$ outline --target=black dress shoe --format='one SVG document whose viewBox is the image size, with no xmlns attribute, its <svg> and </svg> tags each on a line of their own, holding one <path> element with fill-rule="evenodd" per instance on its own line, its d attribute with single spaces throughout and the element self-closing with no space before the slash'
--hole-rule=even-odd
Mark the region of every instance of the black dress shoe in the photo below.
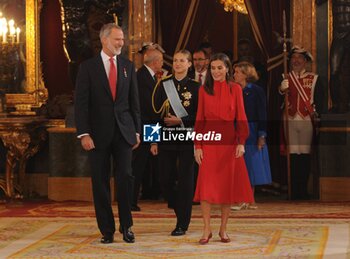
<svg viewBox="0 0 350 259">
<path fill-rule="evenodd" d="M 140 207 L 136 205 L 132 205 L 131 207 L 131 211 L 141 211 Z"/>
<path fill-rule="evenodd" d="M 135 242 L 135 238 L 134 234 L 131 229 L 132 228 L 127 228 L 123 229 L 123 240 L 128 243 L 133 243 Z"/>
<path fill-rule="evenodd" d="M 114 239 L 113 235 L 106 235 L 102 237 L 100 241 L 102 244 L 106 244 L 113 243 Z"/>
<path fill-rule="evenodd" d="M 184 229 L 180 227 L 176 227 L 171 233 L 172 236 L 179 236 L 184 235 L 186 234 L 186 230 L 184 230 Z"/>
</svg>

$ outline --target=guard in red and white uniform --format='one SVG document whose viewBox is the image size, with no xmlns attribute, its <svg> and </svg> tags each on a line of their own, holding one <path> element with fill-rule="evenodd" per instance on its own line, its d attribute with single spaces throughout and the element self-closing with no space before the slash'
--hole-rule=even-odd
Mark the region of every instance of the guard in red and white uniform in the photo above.
<svg viewBox="0 0 350 259">
<path fill-rule="evenodd" d="M 288 77 L 283 80 L 280 86 L 280 93 L 285 94 L 288 90 L 288 113 L 289 145 L 291 173 L 291 199 L 308 199 L 308 194 L 307 189 L 309 176 L 311 169 L 311 163 L 310 154 L 314 131 L 313 126 L 313 119 L 317 113 L 323 112 L 324 96 L 324 90 L 318 79 L 318 75 L 306 71 L 306 65 L 313 60 L 312 55 L 304 49 L 299 47 L 293 47 L 289 54 L 290 70 Z"/>
</svg>

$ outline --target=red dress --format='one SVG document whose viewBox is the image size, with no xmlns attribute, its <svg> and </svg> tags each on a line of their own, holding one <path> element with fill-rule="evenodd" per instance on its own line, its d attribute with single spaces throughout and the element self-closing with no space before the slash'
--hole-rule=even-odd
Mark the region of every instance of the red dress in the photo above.
<svg viewBox="0 0 350 259">
<path fill-rule="evenodd" d="M 200 87 L 199 94 L 198 107 L 195 128 L 196 134 L 200 133 L 204 134 L 209 131 L 217 133 L 221 133 L 221 141 L 195 141 L 195 149 L 203 149 L 203 159 L 199 169 L 197 184 L 194 201 L 206 201 L 212 204 L 230 204 L 242 202 L 253 202 L 253 196 L 246 167 L 243 156 L 239 158 L 235 158 L 235 153 L 237 144 L 244 144 L 249 134 L 249 130 L 243 102 L 242 90 L 240 86 L 234 83 L 218 82 L 214 81 L 214 95 L 210 95 L 204 91 L 204 87 Z"/>
</svg>

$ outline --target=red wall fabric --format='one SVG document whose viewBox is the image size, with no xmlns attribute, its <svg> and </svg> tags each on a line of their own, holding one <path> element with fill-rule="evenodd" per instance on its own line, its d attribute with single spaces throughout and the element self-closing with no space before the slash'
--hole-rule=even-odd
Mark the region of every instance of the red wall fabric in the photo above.
<svg viewBox="0 0 350 259">
<path fill-rule="evenodd" d="M 40 16 L 40 47 L 42 66 L 43 76 L 45 85 L 49 92 L 49 98 L 51 99 L 57 95 L 66 94 L 72 94 L 74 88 L 68 74 L 68 61 L 65 55 L 63 47 L 63 39 L 61 17 L 61 8 L 59 0 L 42 0 L 42 8 Z"/>
</svg>

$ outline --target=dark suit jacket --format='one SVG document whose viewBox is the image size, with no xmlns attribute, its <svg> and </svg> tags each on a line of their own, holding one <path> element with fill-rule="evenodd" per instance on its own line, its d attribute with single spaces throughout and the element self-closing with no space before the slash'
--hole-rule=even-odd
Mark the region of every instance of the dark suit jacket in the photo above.
<svg viewBox="0 0 350 259">
<path fill-rule="evenodd" d="M 154 111 L 152 107 L 152 95 L 156 82 L 154 78 L 153 78 L 148 70 L 145 66 L 142 66 L 137 72 L 137 77 L 139 93 L 140 104 L 141 116 L 142 123 L 143 123 L 147 124 L 152 123 L 157 120 L 157 115 Z"/>
<path fill-rule="evenodd" d="M 130 145 L 136 144 L 136 132 L 141 133 L 140 113 L 139 104 L 138 90 L 135 69 L 133 63 L 119 55 L 117 58 L 117 97 L 115 101 L 113 100 L 106 72 L 103 63 L 101 55 L 100 54 L 92 58 L 83 62 L 80 66 L 76 81 L 75 104 L 75 115 L 77 135 L 86 133 L 90 134 L 94 142 L 96 148 L 104 148 L 111 144 L 115 130 L 116 122 L 119 127 L 121 134 Z"/>
</svg>

